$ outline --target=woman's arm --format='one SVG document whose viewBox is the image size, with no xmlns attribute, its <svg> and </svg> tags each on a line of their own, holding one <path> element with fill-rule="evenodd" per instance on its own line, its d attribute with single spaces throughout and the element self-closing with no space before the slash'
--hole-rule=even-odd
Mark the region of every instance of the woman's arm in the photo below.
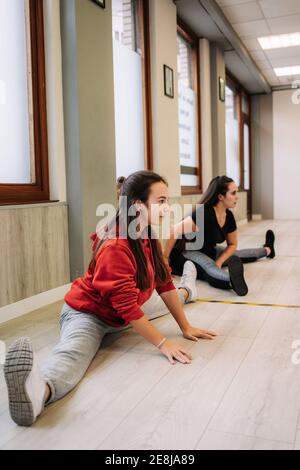
<svg viewBox="0 0 300 470">
<path fill-rule="evenodd" d="M 170 237 L 167 241 L 165 245 L 163 254 L 166 259 L 169 259 L 170 254 L 178 238 L 183 235 L 188 233 L 200 231 L 199 230 L 197 226 L 193 221 L 191 216 L 188 216 L 180 222 L 178 224 L 174 225 L 171 231 Z"/>
<path fill-rule="evenodd" d="M 234 232 L 227 234 L 227 247 L 216 260 L 216 265 L 220 268 L 221 268 L 225 261 L 231 257 L 235 252 L 237 249 L 238 240 L 237 239 L 237 230 L 234 231 Z"/>
<path fill-rule="evenodd" d="M 214 332 L 200 329 L 195 327 L 191 326 L 187 319 L 181 303 L 176 290 L 171 290 L 161 294 L 161 297 L 166 305 L 168 309 L 178 324 L 182 332 L 184 337 L 191 340 L 197 341 L 197 338 L 212 339 L 217 335 Z"/>
<path fill-rule="evenodd" d="M 190 363 L 192 358 L 190 354 L 188 353 L 178 345 L 166 339 L 151 323 L 145 316 L 139 319 L 131 321 L 130 323 L 134 330 L 148 341 L 159 349 L 168 359 L 173 365 L 176 360 L 182 363 Z"/>
</svg>

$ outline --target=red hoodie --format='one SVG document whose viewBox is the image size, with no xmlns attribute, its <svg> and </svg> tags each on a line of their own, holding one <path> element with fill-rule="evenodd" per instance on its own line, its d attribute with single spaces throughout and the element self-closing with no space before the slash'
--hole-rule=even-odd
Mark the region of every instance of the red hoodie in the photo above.
<svg viewBox="0 0 300 470">
<path fill-rule="evenodd" d="M 66 303 L 74 309 L 84 313 L 93 314 L 97 315 L 104 323 L 114 327 L 122 327 L 128 325 L 130 321 L 139 319 L 144 316 L 141 307 L 151 296 L 155 288 L 159 294 L 175 289 L 170 273 L 167 282 L 163 285 L 157 285 L 155 281 L 154 270 L 154 265 L 150 241 L 146 239 L 142 241 L 147 262 L 150 281 L 150 288 L 145 291 L 141 291 L 137 288 L 136 281 L 136 272 L 137 270 L 135 258 L 126 239 L 113 239 L 107 241 L 97 256 L 95 269 L 93 273 L 87 271 L 83 277 L 75 280 L 65 298 Z M 96 235 L 93 235 L 94 247 L 96 246 Z"/>
</svg>

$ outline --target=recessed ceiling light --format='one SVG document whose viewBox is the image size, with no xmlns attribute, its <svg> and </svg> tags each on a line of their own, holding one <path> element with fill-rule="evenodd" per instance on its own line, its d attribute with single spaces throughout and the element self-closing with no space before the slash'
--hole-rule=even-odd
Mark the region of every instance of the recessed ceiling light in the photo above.
<svg viewBox="0 0 300 470">
<path fill-rule="evenodd" d="M 300 65 L 296 65 L 298 66 L 282 67 L 278 68 L 274 68 L 275 73 L 278 77 L 283 76 L 289 76 L 296 75 L 300 75 Z"/>
<path fill-rule="evenodd" d="M 300 32 L 295 32 L 295 33 L 276 35 L 261 37 L 257 38 L 261 46 L 264 50 L 280 48 L 296 46 L 300 46 Z"/>
</svg>

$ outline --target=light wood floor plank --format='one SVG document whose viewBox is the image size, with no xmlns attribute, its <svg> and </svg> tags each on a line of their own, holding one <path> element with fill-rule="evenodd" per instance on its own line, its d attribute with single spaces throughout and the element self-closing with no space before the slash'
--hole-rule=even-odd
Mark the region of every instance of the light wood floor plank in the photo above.
<svg viewBox="0 0 300 470">
<path fill-rule="evenodd" d="M 187 367 L 177 366 L 164 378 L 134 410 L 111 434 L 101 445 L 100 449 L 110 448 L 115 449 L 193 449 L 232 380 L 251 344 L 251 340 L 239 338 L 228 338 L 216 348 L 224 337 L 220 337 L 215 341 L 209 344 L 199 343 L 193 346 L 195 358 L 192 365 Z M 208 362 L 200 360 L 201 354 L 199 350 L 211 348 L 214 353 Z"/>
<path fill-rule="evenodd" d="M 293 352 L 292 345 L 293 340 L 300 338 L 300 315 L 295 312 L 279 311 L 274 309 L 269 315 L 244 362 L 218 410 L 210 423 L 209 429 L 214 430 L 239 434 L 290 443 L 294 442 L 300 408 L 300 367 L 293 364 L 291 358 Z"/>
<path fill-rule="evenodd" d="M 300 450 L 300 431 L 298 431 L 296 435 L 295 445 L 294 446 L 294 450 Z"/>
<path fill-rule="evenodd" d="M 197 448 L 199 450 L 293 450 L 293 445 L 291 444 L 268 440 L 261 439 L 239 435 L 221 432 L 213 431 L 207 431 L 201 440 Z"/>
</svg>

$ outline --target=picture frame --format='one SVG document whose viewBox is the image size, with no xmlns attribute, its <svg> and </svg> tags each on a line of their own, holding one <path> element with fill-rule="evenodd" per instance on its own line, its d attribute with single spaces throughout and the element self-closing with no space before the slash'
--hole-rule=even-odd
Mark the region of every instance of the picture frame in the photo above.
<svg viewBox="0 0 300 470">
<path fill-rule="evenodd" d="M 223 102 L 225 102 L 225 80 L 221 77 L 219 77 L 219 99 Z"/>
<path fill-rule="evenodd" d="M 172 98 L 174 98 L 174 76 L 173 69 L 166 65 L 164 65 L 164 93 L 167 97 Z"/>
<path fill-rule="evenodd" d="M 96 4 L 100 7 L 104 9 L 105 9 L 105 0 L 91 0 L 92 2 Z"/>
</svg>

